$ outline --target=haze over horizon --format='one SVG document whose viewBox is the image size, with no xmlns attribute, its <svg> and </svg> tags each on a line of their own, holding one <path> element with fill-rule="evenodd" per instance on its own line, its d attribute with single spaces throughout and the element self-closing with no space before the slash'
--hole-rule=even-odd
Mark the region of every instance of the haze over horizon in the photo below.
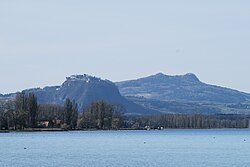
<svg viewBox="0 0 250 167">
<path fill-rule="evenodd" d="M 250 1 L 241 0 L 237 1 L 226 0 L 216 1 L 204 1 L 192 0 L 188 2 L 184 0 L 170 1 L 154 1 L 144 0 L 119 2 L 114 0 L 89 2 L 59 0 L 51 1 L 47 0 L 39 1 L 24 0 L 22 1 L 0 1 L 0 74 L 1 78 L 0 87 L 0 93 L 4 94 L 18 91 L 28 88 L 41 87 L 53 85 L 59 85 L 64 81 L 66 76 L 85 73 L 113 81 L 120 81 L 141 78 L 161 72 L 170 75 L 180 75 L 193 72 L 203 82 L 215 85 L 231 88 L 250 93 L 250 81 L 249 72 L 250 52 L 249 48 L 250 38 Z"/>
</svg>

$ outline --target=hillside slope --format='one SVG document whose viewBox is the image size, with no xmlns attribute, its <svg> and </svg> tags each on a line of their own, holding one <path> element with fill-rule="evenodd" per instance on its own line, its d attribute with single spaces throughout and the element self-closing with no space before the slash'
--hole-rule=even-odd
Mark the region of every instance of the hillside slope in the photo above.
<svg viewBox="0 0 250 167">
<path fill-rule="evenodd" d="M 119 82 L 116 83 L 122 95 L 128 98 L 134 102 L 143 106 L 149 108 L 163 112 L 195 112 L 218 113 L 235 113 L 239 112 L 244 113 L 250 113 L 250 94 L 231 89 L 226 88 L 213 85 L 206 84 L 202 82 L 193 74 L 189 73 L 184 75 L 180 75 L 172 76 L 160 73 L 147 77 L 134 80 Z M 238 106 L 245 106 L 245 108 L 237 107 Z"/>
<path fill-rule="evenodd" d="M 33 92 L 37 97 L 39 103 L 41 104 L 50 103 L 62 105 L 67 98 L 69 98 L 77 103 L 80 110 L 90 105 L 93 101 L 100 100 L 104 100 L 113 104 L 119 106 L 123 109 L 126 114 L 146 114 L 154 112 L 149 109 L 144 108 L 139 105 L 129 101 L 120 94 L 118 89 L 115 84 L 110 81 L 106 80 L 102 80 L 102 79 L 91 76 L 84 74 L 86 75 L 74 75 L 67 77 L 65 82 L 60 86 L 54 86 L 42 88 L 39 88 L 24 90 L 25 93 Z M 13 97 L 13 93 L 11 96 Z"/>
</svg>

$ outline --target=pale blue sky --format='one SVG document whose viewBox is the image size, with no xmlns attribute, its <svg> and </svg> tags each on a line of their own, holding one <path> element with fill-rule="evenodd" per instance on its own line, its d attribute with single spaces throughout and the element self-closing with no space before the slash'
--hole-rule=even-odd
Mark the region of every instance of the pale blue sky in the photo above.
<svg viewBox="0 0 250 167">
<path fill-rule="evenodd" d="M 7 93 L 33 87 L 42 87 L 46 85 L 60 85 L 68 75 L 86 73 L 114 81 L 118 81 L 137 78 L 160 72 L 168 74 L 184 74 L 190 72 L 194 73 L 204 82 L 237 89 L 243 91 L 250 92 L 250 0 L 135 0 L 127 0 L 123 1 L 113 0 L 95 0 L 91 1 L 75 0 L 11 0 L 1 0 L 0 5 L 0 93 Z"/>
</svg>

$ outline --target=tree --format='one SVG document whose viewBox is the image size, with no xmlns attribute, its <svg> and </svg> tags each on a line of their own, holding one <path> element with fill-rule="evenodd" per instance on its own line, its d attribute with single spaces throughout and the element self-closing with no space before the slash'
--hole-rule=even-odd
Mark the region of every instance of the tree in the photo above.
<svg viewBox="0 0 250 167">
<path fill-rule="evenodd" d="M 73 103 L 69 98 L 67 98 L 64 104 L 64 123 L 67 129 L 75 129 L 77 125 L 78 117 L 78 110 L 77 105 L 74 101 Z"/>
<path fill-rule="evenodd" d="M 67 98 L 64 104 L 64 123 L 66 126 L 66 128 L 70 128 L 69 127 L 71 123 L 72 113 L 73 106 L 72 103 L 69 98 Z"/>
<path fill-rule="evenodd" d="M 0 131 L 4 126 L 4 120 L 5 116 L 3 115 L 5 115 L 5 111 L 4 102 L 0 101 Z"/>
<path fill-rule="evenodd" d="M 13 113 L 14 122 L 15 130 L 17 130 L 17 128 L 22 129 L 27 126 L 28 114 L 28 106 L 27 97 L 23 91 L 22 93 L 18 93 L 16 96 L 15 103 L 15 111 Z"/>
<path fill-rule="evenodd" d="M 12 100 L 8 100 L 10 101 L 5 102 L 2 109 L 3 112 L 2 115 L 3 113 L 2 118 L 2 128 L 7 129 L 5 130 L 9 130 L 11 126 L 12 127 L 14 126 L 13 115 L 14 111 L 15 113 L 15 102 Z"/>
<path fill-rule="evenodd" d="M 33 94 L 35 93 L 30 93 L 28 99 L 28 103 L 29 119 L 29 127 L 36 127 L 37 125 L 37 114 L 38 108 L 37 99 L 35 95 Z"/>
<path fill-rule="evenodd" d="M 78 108 L 76 103 L 74 102 L 76 101 L 73 101 L 72 106 L 72 112 L 71 116 L 72 114 L 71 119 L 71 126 L 70 124 L 71 128 L 72 129 L 76 129 L 77 125 L 78 117 Z"/>
</svg>

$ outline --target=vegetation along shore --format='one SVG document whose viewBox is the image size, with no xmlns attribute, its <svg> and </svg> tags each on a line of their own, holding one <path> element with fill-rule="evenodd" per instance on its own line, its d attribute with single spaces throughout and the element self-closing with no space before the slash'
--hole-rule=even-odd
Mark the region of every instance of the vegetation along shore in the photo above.
<svg viewBox="0 0 250 167">
<path fill-rule="evenodd" d="M 200 129 L 223 128 L 249 128 L 250 122 L 250 117 L 246 115 L 224 114 L 211 115 L 207 114 L 195 113 L 187 114 L 183 113 L 144 115 L 127 115 L 123 113 L 123 109 L 119 106 L 114 105 L 104 101 L 100 100 L 95 101 L 81 111 L 79 111 L 76 103 L 69 99 L 65 100 L 64 105 L 46 104 L 38 104 L 36 96 L 32 93 L 26 94 L 23 92 L 17 94 L 15 99 L 3 102 L 1 102 L 0 109 L 0 132 L 21 131 L 54 131 L 77 130 L 131 130 L 156 129 L 160 130 L 165 129 Z"/>
</svg>

